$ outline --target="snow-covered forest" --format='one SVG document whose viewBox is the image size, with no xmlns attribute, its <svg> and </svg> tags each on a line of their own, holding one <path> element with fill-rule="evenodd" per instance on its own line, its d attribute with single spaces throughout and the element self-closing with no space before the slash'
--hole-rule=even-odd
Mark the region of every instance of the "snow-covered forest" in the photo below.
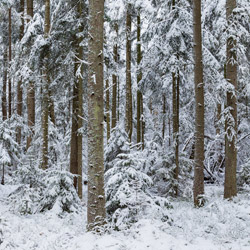
<svg viewBox="0 0 250 250">
<path fill-rule="evenodd" d="M 250 54 L 250 0 L 32 0 L 0 0 L 0 250 L 49 250 L 58 249 L 111 250 L 224 249 L 245 250 L 250 249 Z"/>
</svg>

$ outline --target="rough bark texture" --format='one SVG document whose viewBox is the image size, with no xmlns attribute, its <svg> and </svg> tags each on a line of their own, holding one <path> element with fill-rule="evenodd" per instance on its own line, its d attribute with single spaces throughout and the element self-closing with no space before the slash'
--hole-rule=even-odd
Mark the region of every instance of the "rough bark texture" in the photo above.
<svg viewBox="0 0 250 250">
<path fill-rule="evenodd" d="M 143 135 L 142 136 L 143 130 L 143 97 L 141 92 L 138 88 L 137 93 L 137 142 L 138 144 L 141 143 L 141 148 L 144 148 Z M 142 78 L 142 72 L 139 68 L 140 63 L 142 59 L 141 42 L 141 23 L 140 12 L 137 16 L 137 65 L 138 69 L 137 76 L 137 82 L 138 86 Z"/>
<path fill-rule="evenodd" d="M 110 136 L 110 98 L 109 85 L 109 81 L 107 78 L 106 83 L 106 87 L 105 85 L 106 91 L 106 116 L 107 132 L 107 141 L 109 140 Z"/>
<path fill-rule="evenodd" d="M 35 89 L 34 84 L 31 80 L 28 85 L 27 96 L 27 101 L 28 119 L 28 125 L 31 130 L 32 131 L 33 131 L 33 127 L 35 124 Z M 27 0 L 27 13 L 28 17 L 27 21 L 29 22 L 33 17 L 33 0 Z M 27 141 L 27 149 L 28 149 L 31 143 L 32 137 L 33 136 L 28 136 Z"/>
<path fill-rule="evenodd" d="M 112 75 L 113 86 L 112 91 L 112 119 L 111 126 L 112 130 L 116 125 L 117 119 L 117 74 L 118 52 L 118 48 L 117 41 L 113 49 L 114 56 L 115 68 L 115 74 Z M 118 25 L 116 22 L 115 26 L 115 30 L 118 37 Z"/>
<path fill-rule="evenodd" d="M 104 0 L 89 0 L 89 40 L 88 49 L 89 53 L 88 58 L 89 65 L 88 80 L 88 115 L 89 119 L 88 126 L 88 205 L 87 210 L 88 230 L 98 230 L 98 227 L 103 225 L 105 221 L 105 205 L 104 182 L 104 164 L 103 141 L 104 106 L 103 103 L 103 32 L 104 10 Z"/>
<path fill-rule="evenodd" d="M 77 79 L 76 79 L 74 84 L 73 89 L 72 109 L 72 113 L 71 117 L 72 121 L 71 130 L 71 141 L 70 148 L 71 146 L 70 153 L 70 172 L 75 175 L 79 174 L 78 173 L 78 155 L 77 157 L 78 151 L 78 141 L 77 137 L 78 125 L 78 96 Z M 77 177 L 74 177 L 74 186 L 77 190 L 78 184 Z M 77 62 L 76 64 L 77 59 L 75 59 L 74 72 L 76 78 L 77 66 Z"/>
<path fill-rule="evenodd" d="M 12 27 L 11 8 L 9 8 L 9 35 L 8 33 L 9 41 L 9 66 L 8 83 L 8 117 L 10 118 L 12 114 L 12 85 L 10 72 L 12 56 Z"/>
<path fill-rule="evenodd" d="M 7 118 L 7 98 L 6 93 L 7 95 L 6 91 L 7 81 L 7 60 L 8 62 L 7 55 L 7 45 L 4 50 L 3 61 L 3 85 L 2 102 L 2 110 L 3 120 L 6 120 Z"/>
<path fill-rule="evenodd" d="M 132 88 L 131 69 L 131 15 L 130 13 L 131 9 L 131 5 L 129 4 L 127 8 L 126 23 L 126 128 L 125 126 L 129 139 L 130 143 L 131 142 L 132 136 L 132 131 L 133 127 L 132 120 Z"/>
<path fill-rule="evenodd" d="M 230 117 L 226 117 L 226 126 L 225 147 L 226 145 L 225 152 L 225 173 L 224 194 L 224 198 L 231 198 L 237 195 L 236 179 L 237 159 L 237 150 L 236 146 L 237 136 L 237 96 L 236 98 L 237 92 L 237 75 L 236 52 L 234 49 L 236 45 L 236 41 L 231 37 L 229 37 L 227 43 L 227 53 L 226 76 L 227 80 L 231 83 L 234 89 L 233 93 L 228 91 L 227 94 L 227 108 L 230 108 L 229 113 L 230 111 Z M 226 14 L 229 25 L 230 25 L 230 19 L 232 15 L 233 9 L 236 8 L 236 0 L 227 0 L 226 5 Z"/>
<path fill-rule="evenodd" d="M 82 199 L 82 134 L 79 130 L 83 125 L 82 116 L 83 118 L 83 107 L 82 109 L 83 101 L 83 81 L 82 77 L 83 71 L 83 65 L 78 59 L 83 60 L 83 49 L 80 45 L 82 41 L 82 37 L 75 37 L 76 56 L 74 70 L 75 80 L 73 88 L 72 112 L 71 142 L 70 161 L 70 172 L 79 176 L 74 178 L 74 185 L 77 190 L 79 198 Z M 83 29 L 82 20 L 82 10 L 83 12 L 82 2 L 80 1 L 77 6 L 78 10 L 78 17 L 80 20 L 79 33 L 82 33 Z M 76 75 L 80 67 L 80 75 Z"/>
<path fill-rule="evenodd" d="M 22 115 L 22 105 L 23 99 L 22 84 L 22 80 L 21 78 L 18 82 L 17 87 L 17 115 L 21 117 Z M 21 0 L 20 3 L 21 22 L 19 37 L 20 42 L 21 41 L 23 37 L 24 33 L 24 0 Z M 21 141 L 21 129 L 19 126 L 17 129 L 17 141 L 20 145 Z"/>
<path fill-rule="evenodd" d="M 194 0 L 193 9 L 194 34 L 194 60 L 195 64 L 194 71 L 195 95 L 195 115 L 196 113 L 195 122 L 195 144 L 194 167 L 194 184 L 193 188 L 194 206 L 202 206 L 204 202 L 202 196 L 204 193 L 204 147 L 204 92 L 203 73 L 202 50 L 202 45 L 201 22 L 201 0 Z"/>
<path fill-rule="evenodd" d="M 49 107 L 49 86 L 50 82 L 49 71 L 49 46 L 46 46 L 45 50 L 44 65 L 44 78 L 43 95 L 42 116 L 43 139 L 42 160 L 42 168 L 45 169 L 48 167 L 48 127 Z M 48 39 L 50 30 L 50 0 L 45 0 L 45 16 L 44 31 L 44 35 L 45 39 Z"/>
<path fill-rule="evenodd" d="M 83 78 L 81 77 L 83 75 L 83 65 L 82 63 L 78 61 L 78 67 L 81 67 L 80 71 L 82 75 L 77 77 L 78 88 L 78 138 L 77 136 L 78 142 L 78 191 L 78 195 L 81 200 L 82 198 L 82 146 L 83 148 L 82 141 L 82 132 L 79 132 L 79 129 L 82 129 L 83 125 Z M 83 5 L 82 1 L 79 1 L 78 6 L 78 14 L 81 20 L 81 24 L 79 28 L 79 32 L 82 33 L 83 31 L 83 22 L 82 17 L 83 9 Z M 78 53 L 77 55 L 79 59 L 83 59 L 83 47 L 79 44 L 81 44 L 83 38 L 79 36 L 78 41 Z"/>
<path fill-rule="evenodd" d="M 176 73 L 172 73 L 172 92 L 173 118 L 173 143 L 175 155 L 175 164 L 174 177 L 176 180 L 176 182 L 178 182 L 179 170 L 179 147 L 178 134 L 179 130 L 178 119 L 178 100 L 177 96 L 178 90 L 177 85 L 178 87 L 179 76 L 176 77 Z M 178 194 L 178 185 L 174 186 L 175 192 L 176 197 Z"/>
</svg>

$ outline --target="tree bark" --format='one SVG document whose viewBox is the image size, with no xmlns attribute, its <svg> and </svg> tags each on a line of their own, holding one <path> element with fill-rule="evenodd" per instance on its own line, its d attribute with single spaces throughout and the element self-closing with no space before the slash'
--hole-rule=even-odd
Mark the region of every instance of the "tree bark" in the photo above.
<svg viewBox="0 0 250 250">
<path fill-rule="evenodd" d="M 195 122 L 195 144 L 194 167 L 194 184 L 193 189 L 194 205 L 198 207 L 203 206 L 204 202 L 203 196 L 204 192 L 204 130 L 204 94 L 203 71 L 202 46 L 201 16 L 201 0 L 194 0 L 193 11 L 194 33 L 194 60 L 195 64 L 194 71 L 195 95 L 195 115 L 196 113 Z"/>
<path fill-rule="evenodd" d="M 23 97 L 22 84 L 22 80 L 21 78 L 18 82 L 17 87 L 17 114 L 20 118 L 22 115 L 22 109 Z M 20 7 L 21 19 L 21 23 L 19 37 L 19 41 L 21 41 L 23 37 L 24 33 L 24 0 L 20 0 Z M 17 141 L 20 145 L 21 143 L 21 129 L 19 126 L 17 129 Z"/>
<path fill-rule="evenodd" d="M 112 118 L 111 127 L 112 129 L 115 128 L 117 120 L 117 73 L 118 53 L 118 49 L 117 40 L 115 45 L 114 43 L 113 51 L 114 55 L 115 70 L 115 74 L 112 75 L 113 86 L 112 91 Z M 115 30 L 118 37 L 118 25 L 116 22 L 115 26 Z"/>
<path fill-rule="evenodd" d="M 228 37 L 227 44 L 227 54 L 226 73 L 226 77 L 229 82 L 233 88 L 233 92 L 228 90 L 227 95 L 227 107 L 229 114 L 226 115 L 226 122 L 225 127 L 226 131 L 225 142 L 225 173 L 224 194 L 224 198 L 229 199 L 237 195 L 236 177 L 237 161 L 237 144 L 236 146 L 237 138 L 237 65 L 236 60 L 237 60 L 235 48 L 236 42 L 232 37 Z M 227 21 L 230 27 L 233 11 L 236 7 L 236 0 L 227 0 L 226 5 L 226 11 Z"/>
<path fill-rule="evenodd" d="M 10 6 L 9 11 L 9 16 L 8 14 L 9 20 L 9 36 L 8 34 L 9 40 L 9 66 L 8 83 L 8 117 L 10 118 L 12 114 L 12 90 L 11 73 L 10 75 L 11 69 L 12 51 L 12 21 L 11 14 L 12 10 Z"/>
<path fill-rule="evenodd" d="M 107 143 L 110 137 L 110 98 L 109 85 L 109 81 L 107 78 L 106 83 L 106 87 L 105 85 L 106 91 L 106 116 L 107 132 Z"/>
<path fill-rule="evenodd" d="M 131 142 L 132 136 L 133 123 L 132 116 L 132 88 L 131 69 L 131 13 L 130 15 L 131 8 L 131 4 L 129 4 L 127 8 L 126 23 L 126 131 L 128 135 L 129 139 L 130 143 Z"/>
<path fill-rule="evenodd" d="M 83 66 L 81 60 L 83 60 L 83 49 L 81 45 L 82 37 L 75 37 L 75 42 L 76 54 L 74 70 L 75 82 L 74 81 L 73 92 L 72 114 L 71 139 L 70 162 L 70 171 L 72 174 L 79 175 L 74 177 L 74 185 L 77 190 L 79 198 L 82 199 L 82 132 L 78 131 L 82 128 L 83 124 L 82 118 L 83 116 L 83 80 L 82 76 L 83 72 Z M 77 6 L 78 13 L 78 17 L 80 20 L 79 33 L 83 33 L 82 14 L 82 2 L 79 2 Z M 80 74 L 77 74 L 78 70 L 80 70 Z"/>
<path fill-rule="evenodd" d="M 178 73 L 176 78 L 176 72 L 172 73 L 172 95 L 173 115 L 173 143 L 175 158 L 175 162 L 174 177 L 176 181 L 176 183 L 178 182 L 179 170 L 179 147 L 178 134 L 179 130 L 178 119 L 179 121 L 178 112 L 178 92 L 179 78 Z M 178 196 L 178 186 L 177 184 L 174 188 L 175 190 L 175 195 Z"/>
<path fill-rule="evenodd" d="M 139 146 L 143 149 L 144 148 L 143 135 L 142 136 L 143 130 L 143 97 L 141 92 L 138 88 L 137 93 L 137 144 L 143 144 Z M 140 13 L 138 13 L 137 18 L 137 65 L 138 69 L 137 76 L 137 83 L 139 88 L 139 84 L 142 78 L 142 72 L 140 68 L 139 70 L 141 60 L 142 60 L 141 41 L 141 22 Z"/>
<path fill-rule="evenodd" d="M 7 56 L 8 58 L 7 52 L 8 54 L 7 44 L 5 48 L 4 47 L 3 64 L 3 85 L 2 102 L 2 110 L 3 120 L 6 120 L 7 118 L 7 98 L 6 94 L 7 95 L 6 91 L 7 85 L 7 68 L 8 62 L 7 64 L 8 59 Z"/>
<path fill-rule="evenodd" d="M 89 119 L 88 126 L 88 203 L 87 212 L 88 230 L 96 230 L 105 223 L 105 213 L 106 215 L 105 206 L 104 181 L 104 164 L 103 141 L 104 106 L 103 101 L 103 37 L 104 5 L 104 0 L 89 0 L 89 35 L 88 52 L 89 50 L 88 59 L 89 68 L 88 77 L 88 115 Z"/>
<path fill-rule="evenodd" d="M 82 198 L 82 150 L 83 146 L 82 141 L 82 134 L 79 130 L 81 130 L 83 126 L 83 77 L 82 79 L 83 71 L 83 64 L 80 62 L 78 62 L 78 67 L 80 67 L 80 73 L 81 71 L 80 77 L 79 75 L 77 79 L 78 85 L 78 137 L 78 186 L 78 195 L 81 200 Z M 79 1 L 78 6 L 78 14 L 80 18 L 81 22 L 80 23 L 79 32 L 82 33 L 83 31 L 83 21 L 82 17 L 83 13 L 83 5 L 82 1 Z M 80 37 L 78 39 L 78 55 L 77 55 L 79 59 L 83 59 L 83 48 L 81 45 L 81 43 L 83 39 L 84 38 Z"/>
<path fill-rule="evenodd" d="M 48 166 L 48 131 L 49 105 L 49 87 L 50 83 L 49 70 L 49 56 L 50 58 L 49 51 L 49 45 L 46 45 L 45 51 L 44 64 L 44 80 L 43 93 L 42 118 L 43 138 L 42 160 L 42 168 L 47 170 Z M 50 0 L 45 0 L 45 13 L 44 34 L 44 38 L 47 39 L 49 38 L 50 28 Z"/>
<path fill-rule="evenodd" d="M 31 80 L 28 85 L 27 96 L 27 101 L 28 119 L 28 125 L 31 131 L 33 132 L 33 128 L 35 124 L 35 87 L 33 82 Z M 33 17 L 33 0 L 27 0 L 27 13 L 28 17 L 27 21 L 30 22 L 30 21 Z M 27 144 L 26 148 L 28 149 L 31 143 L 32 137 L 32 135 L 29 135 L 27 139 Z"/>
</svg>

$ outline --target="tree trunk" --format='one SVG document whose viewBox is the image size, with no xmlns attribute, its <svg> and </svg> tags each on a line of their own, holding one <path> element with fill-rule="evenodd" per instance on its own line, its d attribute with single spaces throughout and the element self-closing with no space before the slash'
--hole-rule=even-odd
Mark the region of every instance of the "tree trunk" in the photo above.
<svg viewBox="0 0 250 250">
<path fill-rule="evenodd" d="M 82 140 L 82 132 L 79 132 L 79 130 L 81 130 L 83 126 L 83 77 L 82 79 L 83 71 L 83 64 L 80 62 L 78 62 L 78 67 L 80 67 L 80 73 L 81 71 L 80 77 L 79 75 L 77 79 L 78 85 L 78 137 L 77 136 L 78 142 L 78 195 L 81 200 L 82 198 L 82 147 L 83 149 Z M 83 31 L 83 22 L 82 17 L 83 9 L 83 5 L 82 1 L 79 1 L 78 6 L 78 14 L 81 20 L 81 24 L 79 28 L 79 32 L 82 33 Z M 79 37 L 78 42 L 78 53 L 77 57 L 82 60 L 83 60 L 83 48 L 81 45 L 81 43 L 83 39 L 82 37 Z"/>
<path fill-rule="evenodd" d="M 31 131 L 33 132 L 33 128 L 35 124 L 35 87 L 33 82 L 31 80 L 28 85 L 27 96 L 27 101 L 28 119 L 28 125 Z M 28 17 L 27 21 L 29 22 L 33 17 L 33 0 L 27 0 L 27 13 Z M 29 135 L 27 139 L 27 149 L 28 149 L 31 143 L 32 137 L 32 135 Z"/>
<path fill-rule="evenodd" d="M 2 110 L 3 120 L 6 120 L 7 118 L 7 98 L 6 94 L 7 95 L 6 91 L 7 81 L 7 68 L 8 62 L 7 64 L 8 58 L 7 60 L 8 55 L 7 54 L 8 52 L 7 45 L 4 49 L 4 53 L 3 58 L 4 56 L 3 69 L 3 85 L 2 102 Z"/>
<path fill-rule="evenodd" d="M 172 73 L 172 90 L 173 118 L 173 143 L 175 158 L 175 164 L 174 177 L 176 181 L 176 183 L 178 182 L 179 170 L 179 147 L 178 134 L 179 130 L 178 119 L 178 90 L 179 80 L 179 76 L 176 77 L 176 73 Z M 174 186 L 175 192 L 176 197 L 178 194 L 178 185 Z"/>
<path fill-rule="evenodd" d="M 193 11 L 194 33 L 194 60 L 195 64 L 194 71 L 195 95 L 195 115 L 196 113 L 195 122 L 195 145 L 194 168 L 194 185 L 193 189 L 194 205 L 198 207 L 203 206 L 204 202 L 203 196 L 204 192 L 204 130 L 204 92 L 203 73 L 202 44 L 201 21 L 201 0 L 194 0 Z"/>
<path fill-rule="evenodd" d="M 236 52 L 235 50 L 236 42 L 233 37 L 229 37 L 227 41 L 227 56 L 226 73 L 226 77 L 229 82 L 233 88 L 234 91 L 227 91 L 227 108 L 230 114 L 226 115 L 226 122 L 225 126 L 226 130 L 225 143 L 225 173 L 224 194 L 224 198 L 231 198 L 237 195 L 236 179 L 237 159 L 237 150 L 236 146 L 237 138 L 237 96 L 236 98 L 237 92 L 237 73 Z M 236 0 L 227 0 L 226 5 L 226 12 L 227 20 L 230 26 L 233 9 L 236 8 Z"/>
<path fill-rule="evenodd" d="M 88 49 L 89 53 L 88 58 L 89 69 L 88 74 L 88 115 L 89 119 L 88 126 L 88 205 L 87 210 L 88 230 L 98 230 L 98 227 L 103 225 L 105 221 L 105 213 L 106 215 L 105 206 L 104 181 L 104 164 L 103 141 L 104 106 L 103 101 L 103 37 L 104 5 L 104 0 L 89 0 L 89 38 Z"/>
<path fill-rule="evenodd" d="M 111 127 L 112 129 L 115 128 L 117 120 L 117 73 L 118 53 L 118 49 L 117 40 L 116 43 L 113 48 L 114 57 L 115 67 L 115 74 L 112 75 L 113 86 L 112 91 L 112 118 Z M 115 30 L 117 34 L 117 38 L 118 36 L 118 25 L 116 22 L 115 26 Z"/>
<path fill-rule="evenodd" d="M 106 116 L 107 132 L 107 143 L 110 137 L 110 98 L 109 85 L 109 81 L 107 78 L 106 83 L 106 87 L 105 85 L 106 91 Z"/>
<path fill-rule="evenodd" d="M 144 148 L 143 141 L 143 134 L 142 136 L 143 128 L 143 99 L 141 91 L 138 89 L 137 92 L 137 142 L 138 144 L 141 143 L 141 148 Z M 137 65 L 138 69 L 137 76 L 137 81 L 138 87 L 139 89 L 139 82 L 141 81 L 142 77 L 142 72 L 140 68 L 139 70 L 141 60 L 142 60 L 141 41 L 141 22 L 140 13 L 138 13 L 137 18 Z"/>
<path fill-rule="evenodd" d="M 82 129 L 83 123 L 82 118 L 83 120 L 83 80 L 82 76 L 83 72 L 83 66 L 81 60 L 83 60 L 83 49 L 81 45 L 82 37 L 75 37 L 75 42 L 76 54 L 74 70 L 75 82 L 74 81 L 73 92 L 72 117 L 71 138 L 70 163 L 70 172 L 73 174 L 78 175 L 78 177 L 74 177 L 74 185 L 77 190 L 79 198 L 82 199 L 82 133 L 78 130 Z M 77 6 L 78 10 L 78 17 L 80 20 L 79 33 L 83 33 L 82 14 L 82 2 L 79 2 Z M 77 73 L 80 68 L 80 74 Z"/>
<path fill-rule="evenodd" d="M 9 112 L 8 117 L 10 118 L 12 114 L 12 97 L 11 74 L 10 75 L 11 69 L 12 52 L 12 21 L 11 14 L 12 10 L 10 6 L 9 11 L 9 43 L 9 66 L 8 83 L 8 114 Z"/>
<path fill-rule="evenodd" d="M 49 45 L 46 45 L 45 51 L 44 64 L 44 80 L 43 93 L 42 118 L 43 138 L 42 162 L 42 168 L 44 169 L 48 168 L 48 127 L 49 107 L 49 86 L 50 82 L 49 71 L 49 56 L 50 58 L 49 51 Z M 50 29 L 50 0 L 45 0 L 45 13 L 44 34 L 44 38 L 48 40 Z"/>
<path fill-rule="evenodd" d="M 129 139 L 130 143 L 131 142 L 132 136 L 133 123 L 132 118 L 132 88 L 131 69 L 131 13 L 130 15 L 131 8 L 131 4 L 129 4 L 127 8 L 126 25 L 126 131 L 128 135 Z"/>
<path fill-rule="evenodd" d="M 78 173 L 78 138 L 77 140 L 78 126 L 78 88 L 76 72 L 77 72 L 77 63 L 78 59 L 76 57 L 75 61 L 74 70 L 74 74 L 76 79 L 74 83 L 73 90 L 72 109 L 72 114 L 71 119 L 72 117 L 71 134 L 71 141 L 70 148 L 71 146 L 70 153 L 70 171 L 72 174 L 77 175 Z M 75 176 L 74 179 L 74 186 L 77 190 L 78 184 L 78 178 Z"/>
<path fill-rule="evenodd" d="M 17 87 L 17 114 L 20 118 L 22 115 L 22 105 L 23 99 L 22 84 L 22 80 L 21 78 L 18 82 Z M 20 0 L 20 7 L 21 19 L 21 23 L 19 37 L 19 41 L 21 41 L 23 37 L 24 33 L 24 0 Z M 17 129 L 17 141 L 20 145 L 21 141 L 21 129 L 19 126 Z"/>
</svg>

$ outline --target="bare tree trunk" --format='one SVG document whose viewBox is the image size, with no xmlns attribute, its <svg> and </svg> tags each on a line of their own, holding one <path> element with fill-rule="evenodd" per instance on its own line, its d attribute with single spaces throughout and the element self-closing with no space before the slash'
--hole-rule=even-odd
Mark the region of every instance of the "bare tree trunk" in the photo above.
<svg viewBox="0 0 250 250">
<path fill-rule="evenodd" d="M 132 118 L 132 88 L 131 69 L 131 13 L 130 15 L 131 8 L 131 4 L 129 4 L 127 8 L 126 25 L 126 131 L 128 135 L 129 139 L 130 143 L 131 142 L 132 136 L 133 123 Z"/>
<path fill-rule="evenodd" d="M 109 94 L 110 96 L 109 87 L 109 81 L 107 78 L 106 83 L 106 110 L 105 114 L 106 112 L 106 116 L 107 132 L 107 143 L 110 137 L 110 98 Z"/>
<path fill-rule="evenodd" d="M 103 101 L 103 46 L 103 32 L 104 10 L 104 0 L 89 0 L 89 38 L 88 49 L 89 53 L 88 58 L 89 65 L 88 80 L 88 115 L 89 119 L 88 126 L 88 205 L 87 210 L 88 230 L 96 230 L 105 223 L 105 217 L 106 213 L 105 208 L 104 179 L 104 164 L 103 141 L 104 106 Z"/>
<path fill-rule="evenodd" d="M 176 77 L 176 73 L 172 73 L 172 92 L 173 116 L 173 143 L 175 158 L 175 164 L 174 177 L 176 180 L 176 182 L 178 182 L 179 170 L 179 148 L 178 133 L 179 129 L 178 122 L 178 101 L 177 94 L 178 90 L 177 86 L 179 85 L 179 76 Z M 177 185 L 174 187 L 175 191 L 175 195 L 178 196 L 178 185 Z"/>
<path fill-rule="evenodd" d="M 48 168 L 48 127 L 49 107 L 49 86 L 50 82 L 49 71 L 49 45 L 47 45 L 46 52 L 44 59 L 44 82 L 43 93 L 42 118 L 43 138 L 42 162 L 42 168 L 44 169 Z M 44 35 L 45 39 L 48 39 L 50 31 L 50 0 L 45 0 L 45 16 L 44 31 Z"/>
<path fill-rule="evenodd" d="M 237 149 L 236 145 L 237 139 L 237 96 L 236 98 L 237 92 L 237 65 L 236 60 L 237 60 L 235 48 L 236 42 L 233 37 L 229 37 L 227 41 L 227 56 L 226 73 L 226 77 L 229 82 L 233 88 L 234 91 L 227 91 L 227 105 L 228 111 L 231 115 L 228 114 L 225 119 L 226 123 L 225 149 L 225 173 L 224 194 L 224 198 L 231 198 L 237 195 L 236 177 L 237 161 Z M 231 20 L 233 13 L 233 11 L 236 7 L 236 0 L 227 0 L 226 5 L 226 12 L 227 20 L 230 27 Z"/>
<path fill-rule="evenodd" d="M 137 93 L 137 141 L 138 145 L 140 142 L 142 145 L 142 149 L 144 148 L 143 141 L 143 134 L 142 136 L 143 130 L 143 97 L 141 92 L 138 88 Z M 138 69 L 137 76 L 137 82 L 138 86 L 142 78 L 142 72 L 139 68 L 140 63 L 142 59 L 141 42 L 141 22 L 140 13 L 138 13 L 137 18 L 137 65 Z"/>
<path fill-rule="evenodd" d="M 78 141 L 77 137 L 78 129 L 78 88 L 76 72 L 77 72 L 77 58 L 75 58 L 74 73 L 76 79 L 74 83 L 73 90 L 72 109 L 72 113 L 71 120 L 72 118 L 71 133 L 71 139 L 70 148 L 71 146 L 70 153 L 70 171 L 72 174 L 77 175 L 78 173 L 78 155 L 77 157 L 78 151 Z M 77 190 L 78 184 L 78 178 L 75 176 L 74 179 L 74 186 Z"/>
<path fill-rule="evenodd" d="M 112 91 L 112 118 L 111 127 L 112 129 L 115 128 L 117 120 L 117 74 L 118 52 L 118 48 L 117 41 L 113 49 L 114 56 L 115 68 L 115 74 L 112 75 L 113 86 Z M 117 38 L 118 36 L 118 25 L 116 22 L 115 26 L 115 30 L 117 34 Z"/>
<path fill-rule="evenodd" d="M 12 114 L 12 88 L 11 83 L 12 85 L 11 78 L 11 73 L 10 75 L 11 68 L 12 52 L 12 21 L 11 14 L 12 10 L 10 6 L 9 11 L 9 43 L 9 66 L 8 83 L 8 114 L 9 112 L 8 117 L 10 118 Z"/>
<path fill-rule="evenodd" d="M 81 200 L 82 198 L 82 150 L 83 146 L 82 141 L 82 132 L 79 132 L 79 130 L 81 130 L 83 126 L 83 77 L 82 79 L 83 71 L 83 64 L 80 62 L 78 62 L 78 67 L 80 67 L 80 71 L 81 73 L 77 80 L 78 80 L 78 135 L 77 140 L 78 138 L 78 195 Z M 79 32 L 82 33 L 83 31 L 83 22 L 82 18 L 83 8 L 83 3 L 79 0 L 78 7 L 78 14 L 81 20 L 81 24 L 79 28 Z M 78 42 L 78 58 L 83 60 L 83 48 L 81 45 L 81 43 L 83 39 L 82 37 L 79 37 Z"/>
<path fill-rule="evenodd" d="M 28 125 L 32 132 L 33 132 L 33 128 L 35 124 L 35 90 L 34 83 L 31 81 L 30 81 L 28 86 L 27 95 L 27 100 L 28 118 Z M 28 23 L 33 17 L 33 0 L 27 0 L 27 7 Z M 28 136 L 27 141 L 27 149 L 28 149 L 31 143 L 32 137 L 33 136 Z"/>
<path fill-rule="evenodd" d="M 82 129 L 83 123 L 82 118 L 83 120 L 83 80 L 82 76 L 83 72 L 83 66 L 81 60 L 83 60 L 83 49 L 81 45 L 82 37 L 75 37 L 75 41 L 76 55 L 75 61 L 74 72 L 75 80 L 73 88 L 72 114 L 71 140 L 70 161 L 70 171 L 72 174 L 79 175 L 74 177 L 74 185 L 78 192 L 79 199 L 82 199 L 82 133 L 78 130 Z M 78 17 L 80 20 L 79 33 L 83 32 L 82 10 L 83 12 L 82 2 L 78 2 L 77 9 L 78 7 Z M 76 73 L 80 70 L 80 74 Z"/>
<path fill-rule="evenodd" d="M 204 202 L 203 196 L 204 192 L 204 146 L 204 94 L 203 71 L 202 46 L 201 18 L 201 0 L 194 0 L 193 11 L 194 35 L 194 56 L 195 66 L 194 71 L 195 77 L 194 75 L 195 91 L 195 112 L 196 116 L 195 121 L 195 145 L 194 168 L 194 185 L 193 189 L 194 205 L 198 207 L 203 206 Z"/>
<path fill-rule="evenodd" d="M 22 84 L 22 80 L 21 78 L 18 82 L 17 87 L 17 114 L 20 118 L 22 115 L 22 105 L 23 99 Z M 19 37 L 19 41 L 21 41 L 23 37 L 24 33 L 24 0 L 20 0 L 20 7 L 21 19 L 21 23 Z M 17 141 L 20 145 L 21 141 L 21 129 L 19 126 L 17 129 Z"/>
<path fill-rule="evenodd" d="M 8 50 L 7 52 L 7 45 L 4 49 L 4 53 L 3 58 L 4 56 L 3 69 L 3 85 L 2 102 L 2 110 L 3 120 L 6 120 L 7 118 L 7 98 L 6 94 L 7 95 L 6 91 L 7 85 L 7 69 L 8 65 L 7 60 L 8 62 L 7 56 L 8 58 L 7 54 Z"/>
</svg>

